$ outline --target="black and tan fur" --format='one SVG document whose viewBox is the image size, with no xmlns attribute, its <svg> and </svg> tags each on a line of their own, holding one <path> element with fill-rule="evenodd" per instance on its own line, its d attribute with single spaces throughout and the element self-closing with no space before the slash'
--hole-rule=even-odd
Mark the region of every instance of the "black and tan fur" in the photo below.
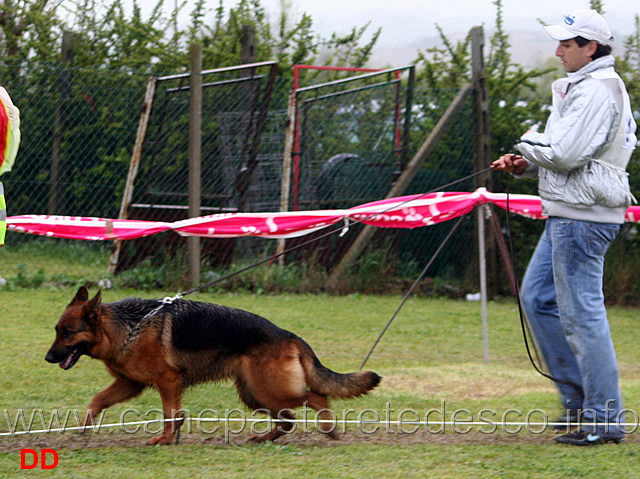
<svg viewBox="0 0 640 479">
<path fill-rule="evenodd" d="M 322 365 L 308 344 L 296 335 L 255 314 L 215 304 L 179 299 L 150 315 L 159 305 L 159 301 L 129 298 L 113 303 L 102 303 L 100 290 L 90 301 L 87 288 L 81 287 L 62 315 L 56 327 L 56 339 L 45 357 L 48 362 L 57 363 L 64 369 L 70 369 L 83 354 L 103 361 L 115 379 L 111 385 L 96 395 L 91 403 L 85 421 L 86 425 L 105 408 L 138 395 L 147 387 L 154 387 L 161 395 L 165 419 L 173 419 L 182 406 L 182 394 L 185 388 L 198 383 L 230 379 L 234 381 L 240 398 L 249 408 L 265 410 L 275 418 L 293 419 L 291 410 L 305 405 L 320 411 L 319 419 L 328 419 L 329 398 L 350 398 L 365 394 L 379 384 L 380 378 L 374 371 L 339 374 Z M 250 438 L 255 441 L 274 440 L 292 429 L 292 423 L 281 423 L 270 432 Z M 148 444 L 171 444 L 177 429 L 167 421 L 163 434 L 150 440 Z"/>
</svg>

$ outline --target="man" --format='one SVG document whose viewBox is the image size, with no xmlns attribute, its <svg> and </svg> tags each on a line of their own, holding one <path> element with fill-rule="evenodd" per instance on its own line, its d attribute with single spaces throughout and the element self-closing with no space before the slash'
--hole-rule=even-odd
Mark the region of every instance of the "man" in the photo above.
<svg viewBox="0 0 640 479">
<path fill-rule="evenodd" d="M 550 37 L 559 42 L 556 52 L 568 76 L 556 81 L 552 85 L 553 108 L 543 133 L 528 131 L 516 144 L 519 154 L 507 154 L 495 161 L 492 166 L 519 176 L 538 176 L 543 211 L 548 217 L 544 232 L 529 263 L 522 285 L 522 305 L 550 372 L 557 383 L 569 419 L 581 418 L 579 430 L 556 437 L 556 442 L 577 445 L 588 445 L 623 441 L 623 405 L 619 384 L 617 363 L 604 304 L 603 285 L 604 255 L 617 234 L 633 197 L 630 192 L 626 167 L 636 143 L 635 126 L 625 85 L 613 69 L 615 60 L 611 53 L 611 33 L 605 19 L 594 10 L 578 9 L 567 16 L 562 24 L 545 28 Z"/>
</svg>

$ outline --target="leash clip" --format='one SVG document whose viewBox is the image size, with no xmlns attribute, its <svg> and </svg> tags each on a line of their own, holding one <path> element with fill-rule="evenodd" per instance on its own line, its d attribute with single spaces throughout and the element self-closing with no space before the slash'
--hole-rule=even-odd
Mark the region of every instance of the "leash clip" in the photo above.
<svg viewBox="0 0 640 479">
<path fill-rule="evenodd" d="M 179 293 L 172 297 L 166 297 L 159 301 L 163 304 L 171 304 L 175 301 L 181 299 L 182 299 L 183 295 L 180 293 Z"/>
<path fill-rule="evenodd" d="M 339 236 L 341 238 L 347 234 L 349 230 L 349 218 L 345 216 L 344 221 L 345 225 L 342 230 Z"/>
<path fill-rule="evenodd" d="M 149 318 L 153 316 L 159 312 L 165 305 L 171 304 L 175 301 L 182 298 L 183 294 L 179 293 L 178 294 L 172 297 L 166 297 L 160 300 L 159 301 L 160 305 L 155 308 L 148 313 L 143 319 Z"/>
</svg>

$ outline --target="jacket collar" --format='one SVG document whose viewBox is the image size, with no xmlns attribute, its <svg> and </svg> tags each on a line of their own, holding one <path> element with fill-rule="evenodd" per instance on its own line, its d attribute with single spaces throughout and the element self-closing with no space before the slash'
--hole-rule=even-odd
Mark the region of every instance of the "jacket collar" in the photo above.
<svg viewBox="0 0 640 479">
<path fill-rule="evenodd" d="M 614 55 L 607 55 L 607 56 L 601 57 L 589 63 L 576 72 L 567 72 L 567 78 L 569 79 L 569 83 L 577 83 L 583 80 L 590 74 L 596 71 L 609 70 L 614 71 L 615 59 Z"/>
</svg>

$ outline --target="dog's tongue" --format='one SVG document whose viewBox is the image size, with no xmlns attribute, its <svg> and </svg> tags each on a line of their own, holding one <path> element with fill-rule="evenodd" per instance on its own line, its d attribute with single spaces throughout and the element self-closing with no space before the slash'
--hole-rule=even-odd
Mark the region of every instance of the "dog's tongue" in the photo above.
<svg viewBox="0 0 640 479">
<path fill-rule="evenodd" d="M 60 363 L 59 364 L 60 368 L 64 369 L 65 370 L 69 368 L 73 359 L 74 354 L 72 352 L 66 359 Z"/>
</svg>

